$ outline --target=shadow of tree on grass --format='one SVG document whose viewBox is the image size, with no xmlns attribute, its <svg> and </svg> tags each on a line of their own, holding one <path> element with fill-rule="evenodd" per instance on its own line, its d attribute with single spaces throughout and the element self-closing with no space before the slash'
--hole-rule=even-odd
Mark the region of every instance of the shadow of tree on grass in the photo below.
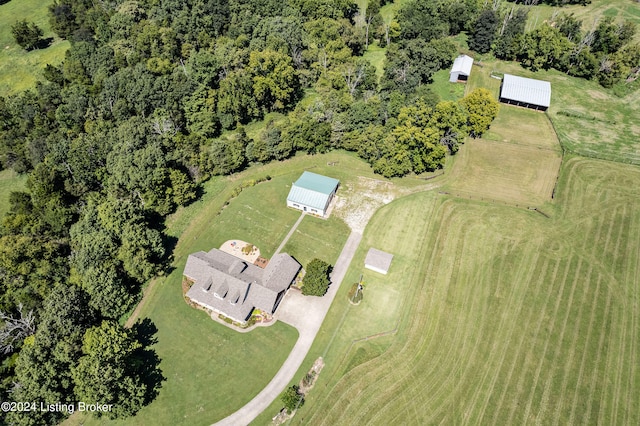
<svg viewBox="0 0 640 426">
<path fill-rule="evenodd" d="M 155 350 L 151 348 L 157 341 L 156 335 L 158 330 L 154 323 L 148 318 L 144 318 L 136 323 L 132 328 L 138 340 L 142 345 L 136 354 L 137 362 L 134 373 L 147 385 L 146 389 L 144 405 L 151 403 L 157 396 L 162 385 L 166 378 L 159 367 L 161 360 L 158 356 Z"/>
</svg>

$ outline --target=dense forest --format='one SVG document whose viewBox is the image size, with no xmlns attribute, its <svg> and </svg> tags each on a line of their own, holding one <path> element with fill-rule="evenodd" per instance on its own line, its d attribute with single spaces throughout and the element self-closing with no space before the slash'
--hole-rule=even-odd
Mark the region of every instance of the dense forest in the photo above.
<svg viewBox="0 0 640 426">
<path fill-rule="evenodd" d="M 155 0 L 125 1 L 56 0 L 49 9 L 50 25 L 58 36 L 72 42 L 61 66 L 46 66 L 44 80 L 30 91 L 0 99 L 0 166 L 28 174 L 27 191 L 11 193 L 10 210 L 0 226 L 1 396 L 4 401 L 59 401 L 98 400 L 119 407 L 107 416 L 130 416 L 155 397 L 162 380 L 157 360 L 147 347 L 153 340 L 153 324 L 140 323 L 129 330 L 120 324 L 140 299 L 142 284 L 168 268 L 173 242 L 163 232 L 164 217 L 199 197 L 199 185 L 210 176 L 232 174 L 251 164 L 285 159 L 299 152 L 314 154 L 337 148 L 354 151 L 386 178 L 441 169 L 447 153 L 454 154 L 466 136 L 478 137 L 487 130 L 499 107 L 487 90 L 476 90 L 458 102 L 442 101 L 428 88 L 436 71 L 449 67 L 459 51 L 449 37 L 467 31 L 470 48 L 521 62 L 532 69 L 553 67 L 582 78 L 596 78 L 605 86 L 638 72 L 640 47 L 630 44 L 636 30 L 632 24 L 602 20 L 594 30 L 587 30 L 571 15 L 561 14 L 527 34 L 524 30 L 529 4 L 467 0 L 415 0 L 406 3 L 391 22 L 385 22 L 379 12 L 386 0 L 370 0 L 364 11 L 348 0 Z M 55 424 L 65 413 L 40 411 L 7 414 L 3 421 L 15 424 Z M 29 50 L 38 47 L 38 28 L 22 21 L 13 30 Z M 374 43 L 387 49 L 382 76 L 362 55 Z M 258 137 L 248 138 L 243 125 L 269 117 Z"/>
</svg>

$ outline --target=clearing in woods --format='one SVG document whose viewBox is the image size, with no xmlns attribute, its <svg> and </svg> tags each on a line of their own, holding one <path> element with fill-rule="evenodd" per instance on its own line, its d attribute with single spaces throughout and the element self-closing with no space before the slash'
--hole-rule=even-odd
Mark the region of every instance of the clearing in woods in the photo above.
<svg viewBox="0 0 640 426">
<path fill-rule="evenodd" d="M 66 50 L 70 48 L 70 43 L 65 40 L 58 39 L 50 28 L 48 16 L 48 8 L 52 1 L 32 0 L 12 0 L 0 6 L 0 92 L 4 96 L 32 88 L 38 80 L 44 80 L 43 71 L 46 64 L 58 65 L 64 58 Z M 23 19 L 34 23 L 42 29 L 44 34 L 43 38 L 52 41 L 48 48 L 38 49 L 27 52 L 16 43 L 11 32 L 11 27 L 18 21 Z"/>
<path fill-rule="evenodd" d="M 395 254 L 388 277 L 365 270 L 365 296 L 360 306 L 351 306 L 345 298 L 350 286 L 343 286 L 327 318 L 326 333 L 320 333 L 301 372 L 325 351 L 326 368 L 291 424 L 479 424 L 640 424 L 640 409 L 636 398 L 640 391 L 640 263 L 640 171 L 636 167 L 576 157 L 565 159 L 551 219 L 523 209 L 429 193 L 407 196 L 381 208 L 370 223 L 345 282 L 357 280 L 363 268 L 361 263 L 370 245 Z"/>
</svg>

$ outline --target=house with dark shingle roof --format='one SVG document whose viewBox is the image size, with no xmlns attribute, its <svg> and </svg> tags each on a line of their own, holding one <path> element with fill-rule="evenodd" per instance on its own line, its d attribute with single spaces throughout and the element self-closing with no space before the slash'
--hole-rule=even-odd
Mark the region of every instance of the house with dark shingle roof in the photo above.
<svg viewBox="0 0 640 426">
<path fill-rule="evenodd" d="M 248 319 L 255 308 L 273 314 L 287 290 L 294 280 L 301 267 L 299 263 L 289 255 L 284 253 L 275 255 L 264 269 L 215 248 L 206 253 L 202 251 L 189 255 L 184 271 L 184 276 L 194 283 L 186 294 L 191 301 L 205 308 L 216 312 L 234 320 L 243 323 Z"/>
<path fill-rule="evenodd" d="M 338 180 L 333 178 L 305 171 L 295 183 L 293 183 L 287 198 L 287 206 L 313 214 L 324 217 L 331 201 L 335 194 L 339 184 Z"/>
</svg>

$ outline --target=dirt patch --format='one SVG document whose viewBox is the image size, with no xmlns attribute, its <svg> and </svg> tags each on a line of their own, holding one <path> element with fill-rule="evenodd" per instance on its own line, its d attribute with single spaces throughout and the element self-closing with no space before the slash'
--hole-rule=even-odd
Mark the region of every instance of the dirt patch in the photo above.
<svg viewBox="0 0 640 426">
<path fill-rule="evenodd" d="M 237 239 L 235 240 L 229 240 L 221 245 L 220 250 L 250 263 L 255 263 L 260 256 L 260 252 L 259 248 L 249 243 Z"/>
<path fill-rule="evenodd" d="M 389 203 L 395 199 L 397 190 L 391 182 L 359 176 L 355 183 L 348 183 L 342 186 L 336 198 L 336 205 L 333 213 L 345 221 L 346 224 L 354 231 L 359 232 L 363 232 L 366 225 L 377 209 L 384 205 Z"/>
</svg>

